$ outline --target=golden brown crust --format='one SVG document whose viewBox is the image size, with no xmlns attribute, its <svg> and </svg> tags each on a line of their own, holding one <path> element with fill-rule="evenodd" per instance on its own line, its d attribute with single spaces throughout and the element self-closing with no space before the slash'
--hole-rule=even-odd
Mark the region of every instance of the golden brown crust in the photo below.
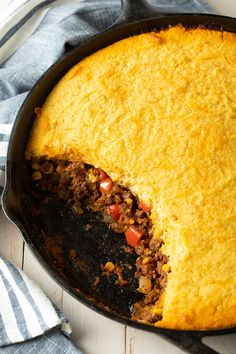
<svg viewBox="0 0 236 354">
<path fill-rule="evenodd" d="M 199 29 L 187 30 L 178 26 L 165 31 L 140 35 L 123 40 L 88 57 L 72 68 L 56 86 L 48 97 L 35 121 L 26 153 L 26 157 L 46 155 L 51 158 L 65 156 L 73 160 L 80 158 L 105 170 L 114 179 L 129 185 L 141 198 L 153 205 L 152 214 L 156 235 L 162 234 L 165 242 L 163 250 L 170 258 L 171 270 L 163 302 L 163 317 L 156 326 L 183 329 L 204 329 L 236 326 L 236 218 L 235 214 L 236 198 L 236 103 L 236 34 Z"/>
</svg>

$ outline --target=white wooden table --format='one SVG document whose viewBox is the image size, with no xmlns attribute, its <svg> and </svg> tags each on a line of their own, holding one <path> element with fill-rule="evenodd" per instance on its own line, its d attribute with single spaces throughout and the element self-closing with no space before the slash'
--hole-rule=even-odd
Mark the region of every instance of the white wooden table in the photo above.
<svg viewBox="0 0 236 354">
<path fill-rule="evenodd" d="M 73 331 L 73 341 L 87 354 L 179 354 L 183 352 L 174 346 L 154 334 L 148 333 L 117 323 L 98 314 L 87 308 L 74 299 L 52 280 L 40 265 L 37 260 L 30 252 L 28 248 L 24 243 L 19 232 L 8 220 L 3 213 L 0 206 L 0 255 L 4 256 L 21 268 L 34 280 L 38 283 L 45 292 L 64 312 L 71 322 Z M 236 334 L 232 335 L 216 336 L 207 339 L 203 341 L 222 354 L 236 354 Z M 236 0 L 209 0 L 209 3 L 221 14 L 236 17 Z"/>
</svg>

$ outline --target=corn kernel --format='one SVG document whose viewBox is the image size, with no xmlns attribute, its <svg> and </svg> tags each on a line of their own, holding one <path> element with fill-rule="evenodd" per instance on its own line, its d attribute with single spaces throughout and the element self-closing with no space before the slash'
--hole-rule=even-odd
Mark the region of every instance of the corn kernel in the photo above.
<svg viewBox="0 0 236 354">
<path fill-rule="evenodd" d="M 93 183 L 97 182 L 97 178 L 94 174 L 93 170 L 91 168 L 88 172 L 88 176 L 89 180 Z"/>
<path fill-rule="evenodd" d="M 170 270 L 170 265 L 169 264 L 165 264 L 162 266 L 162 270 L 166 272 L 169 272 Z"/>
<path fill-rule="evenodd" d="M 163 309 L 161 308 L 154 308 L 153 310 L 153 314 L 158 315 L 160 315 L 161 316 L 163 312 Z"/>
<path fill-rule="evenodd" d="M 105 265 L 104 269 L 109 272 L 113 272 L 115 268 L 115 265 L 111 262 L 107 262 Z"/>
<path fill-rule="evenodd" d="M 129 219 L 129 224 L 134 224 L 135 223 L 134 219 Z"/>
<path fill-rule="evenodd" d="M 39 171 L 41 166 L 40 165 L 39 163 L 33 162 L 32 164 L 32 168 L 35 170 Z"/>
<path fill-rule="evenodd" d="M 61 175 L 62 174 L 64 173 L 65 169 L 66 168 L 62 165 L 58 165 L 56 169 L 56 172 Z"/>
<path fill-rule="evenodd" d="M 42 177 L 42 175 L 40 171 L 36 171 L 32 173 L 32 180 L 36 181 L 41 179 Z"/>
<path fill-rule="evenodd" d="M 131 205 L 133 202 L 134 201 L 130 198 L 126 198 L 125 201 L 127 204 Z"/>
<path fill-rule="evenodd" d="M 160 327 L 160 320 L 156 322 L 154 324 L 155 327 Z"/>
<path fill-rule="evenodd" d="M 150 257 L 144 257 L 142 261 L 142 264 L 146 264 L 151 260 Z"/>
</svg>

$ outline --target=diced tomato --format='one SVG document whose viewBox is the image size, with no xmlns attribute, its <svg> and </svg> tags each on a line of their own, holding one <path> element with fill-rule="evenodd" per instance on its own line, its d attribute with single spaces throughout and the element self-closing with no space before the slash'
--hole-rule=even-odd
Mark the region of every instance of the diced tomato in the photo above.
<svg viewBox="0 0 236 354">
<path fill-rule="evenodd" d="M 113 184 L 112 180 L 109 178 L 105 178 L 104 180 L 100 182 L 100 190 L 102 193 L 109 194 L 111 191 Z"/>
<path fill-rule="evenodd" d="M 148 212 L 152 211 L 151 210 L 151 206 L 142 201 L 141 200 L 139 206 L 143 211 Z"/>
<path fill-rule="evenodd" d="M 100 178 L 102 181 L 106 179 L 108 177 L 106 173 L 101 169 L 99 169 L 99 174 Z"/>
<path fill-rule="evenodd" d="M 119 220 L 121 213 L 120 205 L 118 204 L 112 204 L 114 205 L 110 205 L 108 208 L 108 211 L 110 215 L 111 215 L 113 219 L 117 221 L 118 220 Z"/>
<path fill-rule="evenodd" d="M 132 226 L 130 226 L 127 230 L 125 234 L 127 243 L 131 246 L 134 247 L 138 244 L 143 234 L 143 233 L 139 231 L 136 227 Z"/>
</svg>

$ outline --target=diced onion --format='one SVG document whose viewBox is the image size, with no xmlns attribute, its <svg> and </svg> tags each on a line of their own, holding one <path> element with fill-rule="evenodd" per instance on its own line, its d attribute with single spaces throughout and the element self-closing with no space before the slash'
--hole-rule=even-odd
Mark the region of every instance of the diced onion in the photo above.
<svg viewBox="0 0 236 354">
<path fill-rule="evenodd" d="M 152 283 L 151 285 L 151 280 L 148 278 L 144 276 L 140 276 L 139 281 L 139 286 L 138 290 L 140 293 L 147 294 L 151 291 Z"/>
</svg>

